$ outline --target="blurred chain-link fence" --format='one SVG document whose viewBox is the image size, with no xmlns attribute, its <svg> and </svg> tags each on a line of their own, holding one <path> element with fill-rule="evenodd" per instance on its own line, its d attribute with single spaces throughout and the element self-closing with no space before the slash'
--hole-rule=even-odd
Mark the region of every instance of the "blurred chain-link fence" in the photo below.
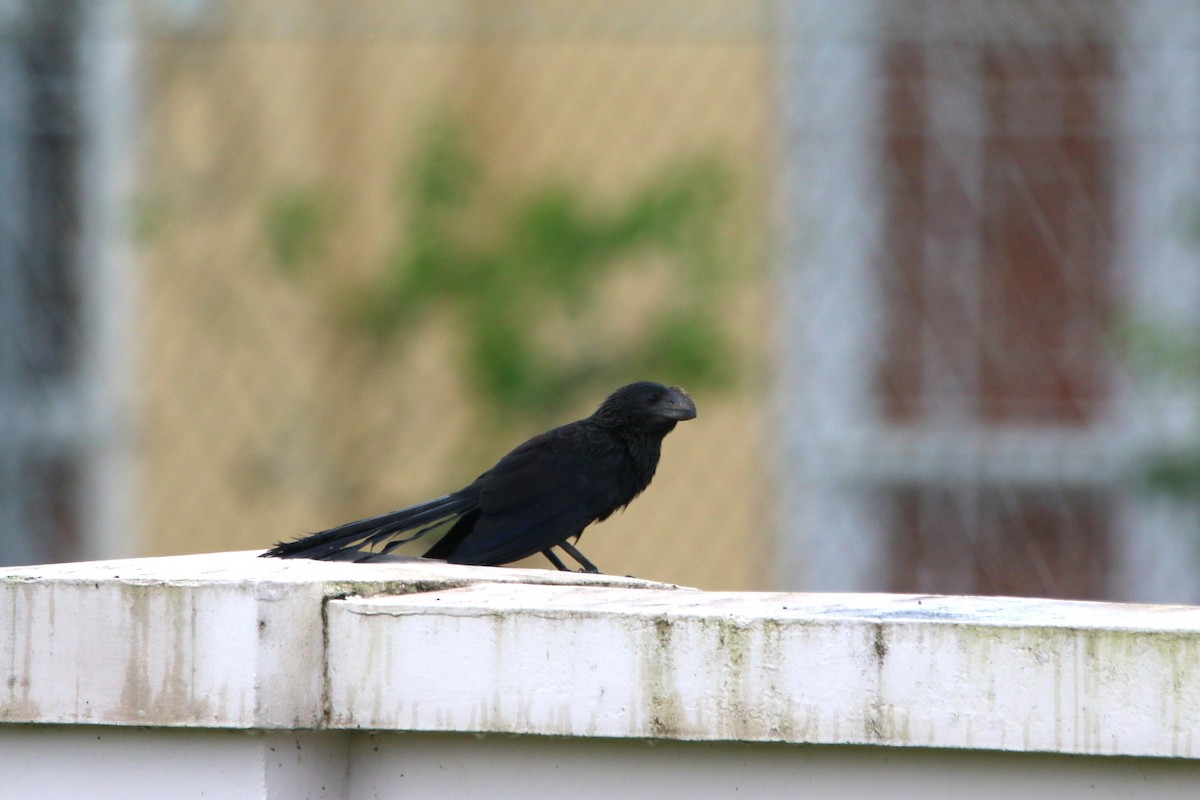
<svg viewBox="0 0 1200 800">
<path fill-rule="evenodd" d="M 583 414 L 624 379 L 650 377 L 687 386 L 701 414 L 669 437 L 656 484 L 627 511 L 584 536 L 583 550 L 604 569 L 713 588 L 794 587 L 1188 600 L 1200 597 L 1193 485 L 1197 481 L 1195 335 L 1200 316 L 1195 210 L 1200 185 L 1200 9 L 1174 0 L 895 0 L 601 3 L 593 0 L 371 3 L 163 0 L 7 4 L 0 18 L 0 172 L 7 188 L 0 240 L 3 550 L 6 561 L 249 548 L 456 489 L 529 434 Z"/>
<path fill-rule="evenodd" d="M 1150 341 L 1194 342 L 1197 317 L 1196 216 L 1200 118 L 1196 101 L 1200 8 L 1173 2 L 964 2 L 918 2 L 786 5 L 782 103 L 790 139 L 783 193 L 788 311 L 803 349 L 784 362 L 787 408 L 793 410 L 785 494 L 795 532 L 782 538 L 786 572 L 815 587 L 1177 600 L 1197 597 L 1194 500 L 1169 500 L 1147 477 L 1166 448 L 1195 452 L 1195 380 L 1163 382 L 1161 365 L 1145 358 Z M 1186 345 L 1174 349 L 1179 364 L 1192 358 Z"/>
</svg>

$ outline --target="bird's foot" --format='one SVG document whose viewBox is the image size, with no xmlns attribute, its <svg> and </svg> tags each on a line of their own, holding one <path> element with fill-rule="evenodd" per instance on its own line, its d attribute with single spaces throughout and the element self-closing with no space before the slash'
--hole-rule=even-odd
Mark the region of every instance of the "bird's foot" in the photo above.
<svg viewBox="0 0 1200 800">
<path fill-rule="evenodd" d="M 581 572 L 596 574 L 600 574 L 600 570 L 589 560 L 574 546 L 569 541 L 565 541 L 557 545 L 561 548 L 577 562 L 582 566 Z"/>
</svg>

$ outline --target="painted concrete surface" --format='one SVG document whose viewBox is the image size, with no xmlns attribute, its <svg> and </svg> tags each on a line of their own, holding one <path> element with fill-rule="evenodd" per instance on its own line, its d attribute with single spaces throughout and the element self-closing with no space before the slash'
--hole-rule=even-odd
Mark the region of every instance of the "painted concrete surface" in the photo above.
<svg viewBox="0 0 1200 800">
<path fill-rule="evenodd" d="M 0 796 L 46 800 L 202 800 L 381 800 L 385 798 L 520 798 L 524 800 L 575 798 L 740 798 L 837 800 L 987 800 L 1052 797 L 1056 800 L 1124 800 L 1128 798 L 1194 800 L 1200 780 L 1200 762 L 1191 760 L 997 753 L 914 748 L 654 741 L 336 731 L 263 733 L 204 729 L 149 729 L 125 727 L 0 725 Z"/>
<path fill-rule="evenodd" d="M 329 691 L 331 727 L 404 730 L 505 732 L 566 736 L 857 744 L 1195 758 L 1200 756 L 1200 609 L 996 598 L 681 592 L 583 587 L 482 584 L 459 589 L 398 597 L 349 598 L 329 603 Z"/>
<path fill-rule="evenodd" d="M 303 731 L 250 732 L 229 730 L 144 728 L 101 726 L 52 726 L 0 725 L 0 796 L 6 800 L 172 800 L 208 798 L 215 800 L 349 800 L 348 771 L 349 740 L 345 735 Z M 389 791 L 373 796 L 392 797 Z"/>
<path fill-rule="evenodd" d="M 761 798 L 768 800 L 1010 800 L 1017 798 L 1068 800 L 1116 800 L 1121 799 L 1194 800 L 1200 781 L 1200 763 L 1182 760 L 1141 759 L 850 746 L 811 746 L 761 743 L 604 740 L 495 736 L 478 737 L 381 733 L 352 738 L 350 798 L 575 798 L 652 798 L 656 800 L 708 798 Z"/>
<path fill-rule="evenodd" d="M 543 571 L 457 567 L 422 561 L 367 565 L 257 559 L 255 552 L 18 568 L 0 573 L 0 797 L 282 798 L 691 796 L 826 797 L 1193 797 L 1200 782 L 1200 608 L 997 598 L 777 593 L 711 593 L 627 579 Z"/>
<path fill-rule="evenodd" d="M 388 564 L 362 564 L 257 558 L 257 551 L 12 568 L 0 571 L 0 721 L 254 728 L 315 728 L 324 725 L 324 603 L 330 597 L 392 595 L 464 586 L 483 580 L 495 583 L 530 581 L 576 585 L 666 587 L 660 584 L 619 577 L 566 574 L 553 571 L 479 568 L 409 560 Z"/>
</svg>

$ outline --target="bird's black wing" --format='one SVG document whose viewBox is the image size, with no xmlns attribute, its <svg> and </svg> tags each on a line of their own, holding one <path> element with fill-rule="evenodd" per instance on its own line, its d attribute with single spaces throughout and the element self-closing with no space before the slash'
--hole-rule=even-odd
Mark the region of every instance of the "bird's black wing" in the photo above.
<svg viewBox="0 0 1200 800">
<path fill-rule="evenodd" d="M 586 526 L 621 504 L 620 462 L 622 454 L 612 442 L 597 441 L 595 432 L 577 423 L 556 429 L 532 439 L 508 455 L 478 480 L 480 518 L 448 558 L 450 562 L 495 565 L 511 562 L 543 551 L 581 533 Z"/>
</svg>

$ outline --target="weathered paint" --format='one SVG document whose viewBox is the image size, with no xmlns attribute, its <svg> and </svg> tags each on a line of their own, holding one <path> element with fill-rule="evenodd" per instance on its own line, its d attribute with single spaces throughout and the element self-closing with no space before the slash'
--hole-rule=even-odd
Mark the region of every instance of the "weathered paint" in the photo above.
<svg viewBox="0 0 1200 800">
<path fill-rule="evenodd" d="M 0 576 L 0 722 L 250 729 L 325 729 L 538 734 L 560 736 L 877 745 L 1199 758 L 1193 723 L 1200 718 L 1200 608 L 1132 606 L 1003 598 L 709 593 L 625 579 L 530 570 L 459 567 L 427 562 L 369 565 L 256 559 L 255 552 L 12 569 Z"/>
<path fill-rule="evenodd" d="M 319 728 L 329 714 L 325 689 L 325 601 L 330 598 L 429 591 L 464 586 L 481 580 L 565 582 L 620 586 L 663 586 L 622 577 L 562 575 L 551 571 L 461 567 L 429 562 L 370 565 L 256 558 L 256 552 L 9 568 L 0 578 L 0 656 L 0 722 L 86 723 L 251 728 Z"/>
<path fill-rule="evenodd" d="M 483 584 L 405 597 L 345 598 L 330 603 L 329 685 L 332 727 L 622 737 L 935 747 L 1196 758 L 1200 752 L 1192 730 L 1200 715 L 1200 609 L 999 598 L 719 593 L 580 587 Z"/>
</svg>

